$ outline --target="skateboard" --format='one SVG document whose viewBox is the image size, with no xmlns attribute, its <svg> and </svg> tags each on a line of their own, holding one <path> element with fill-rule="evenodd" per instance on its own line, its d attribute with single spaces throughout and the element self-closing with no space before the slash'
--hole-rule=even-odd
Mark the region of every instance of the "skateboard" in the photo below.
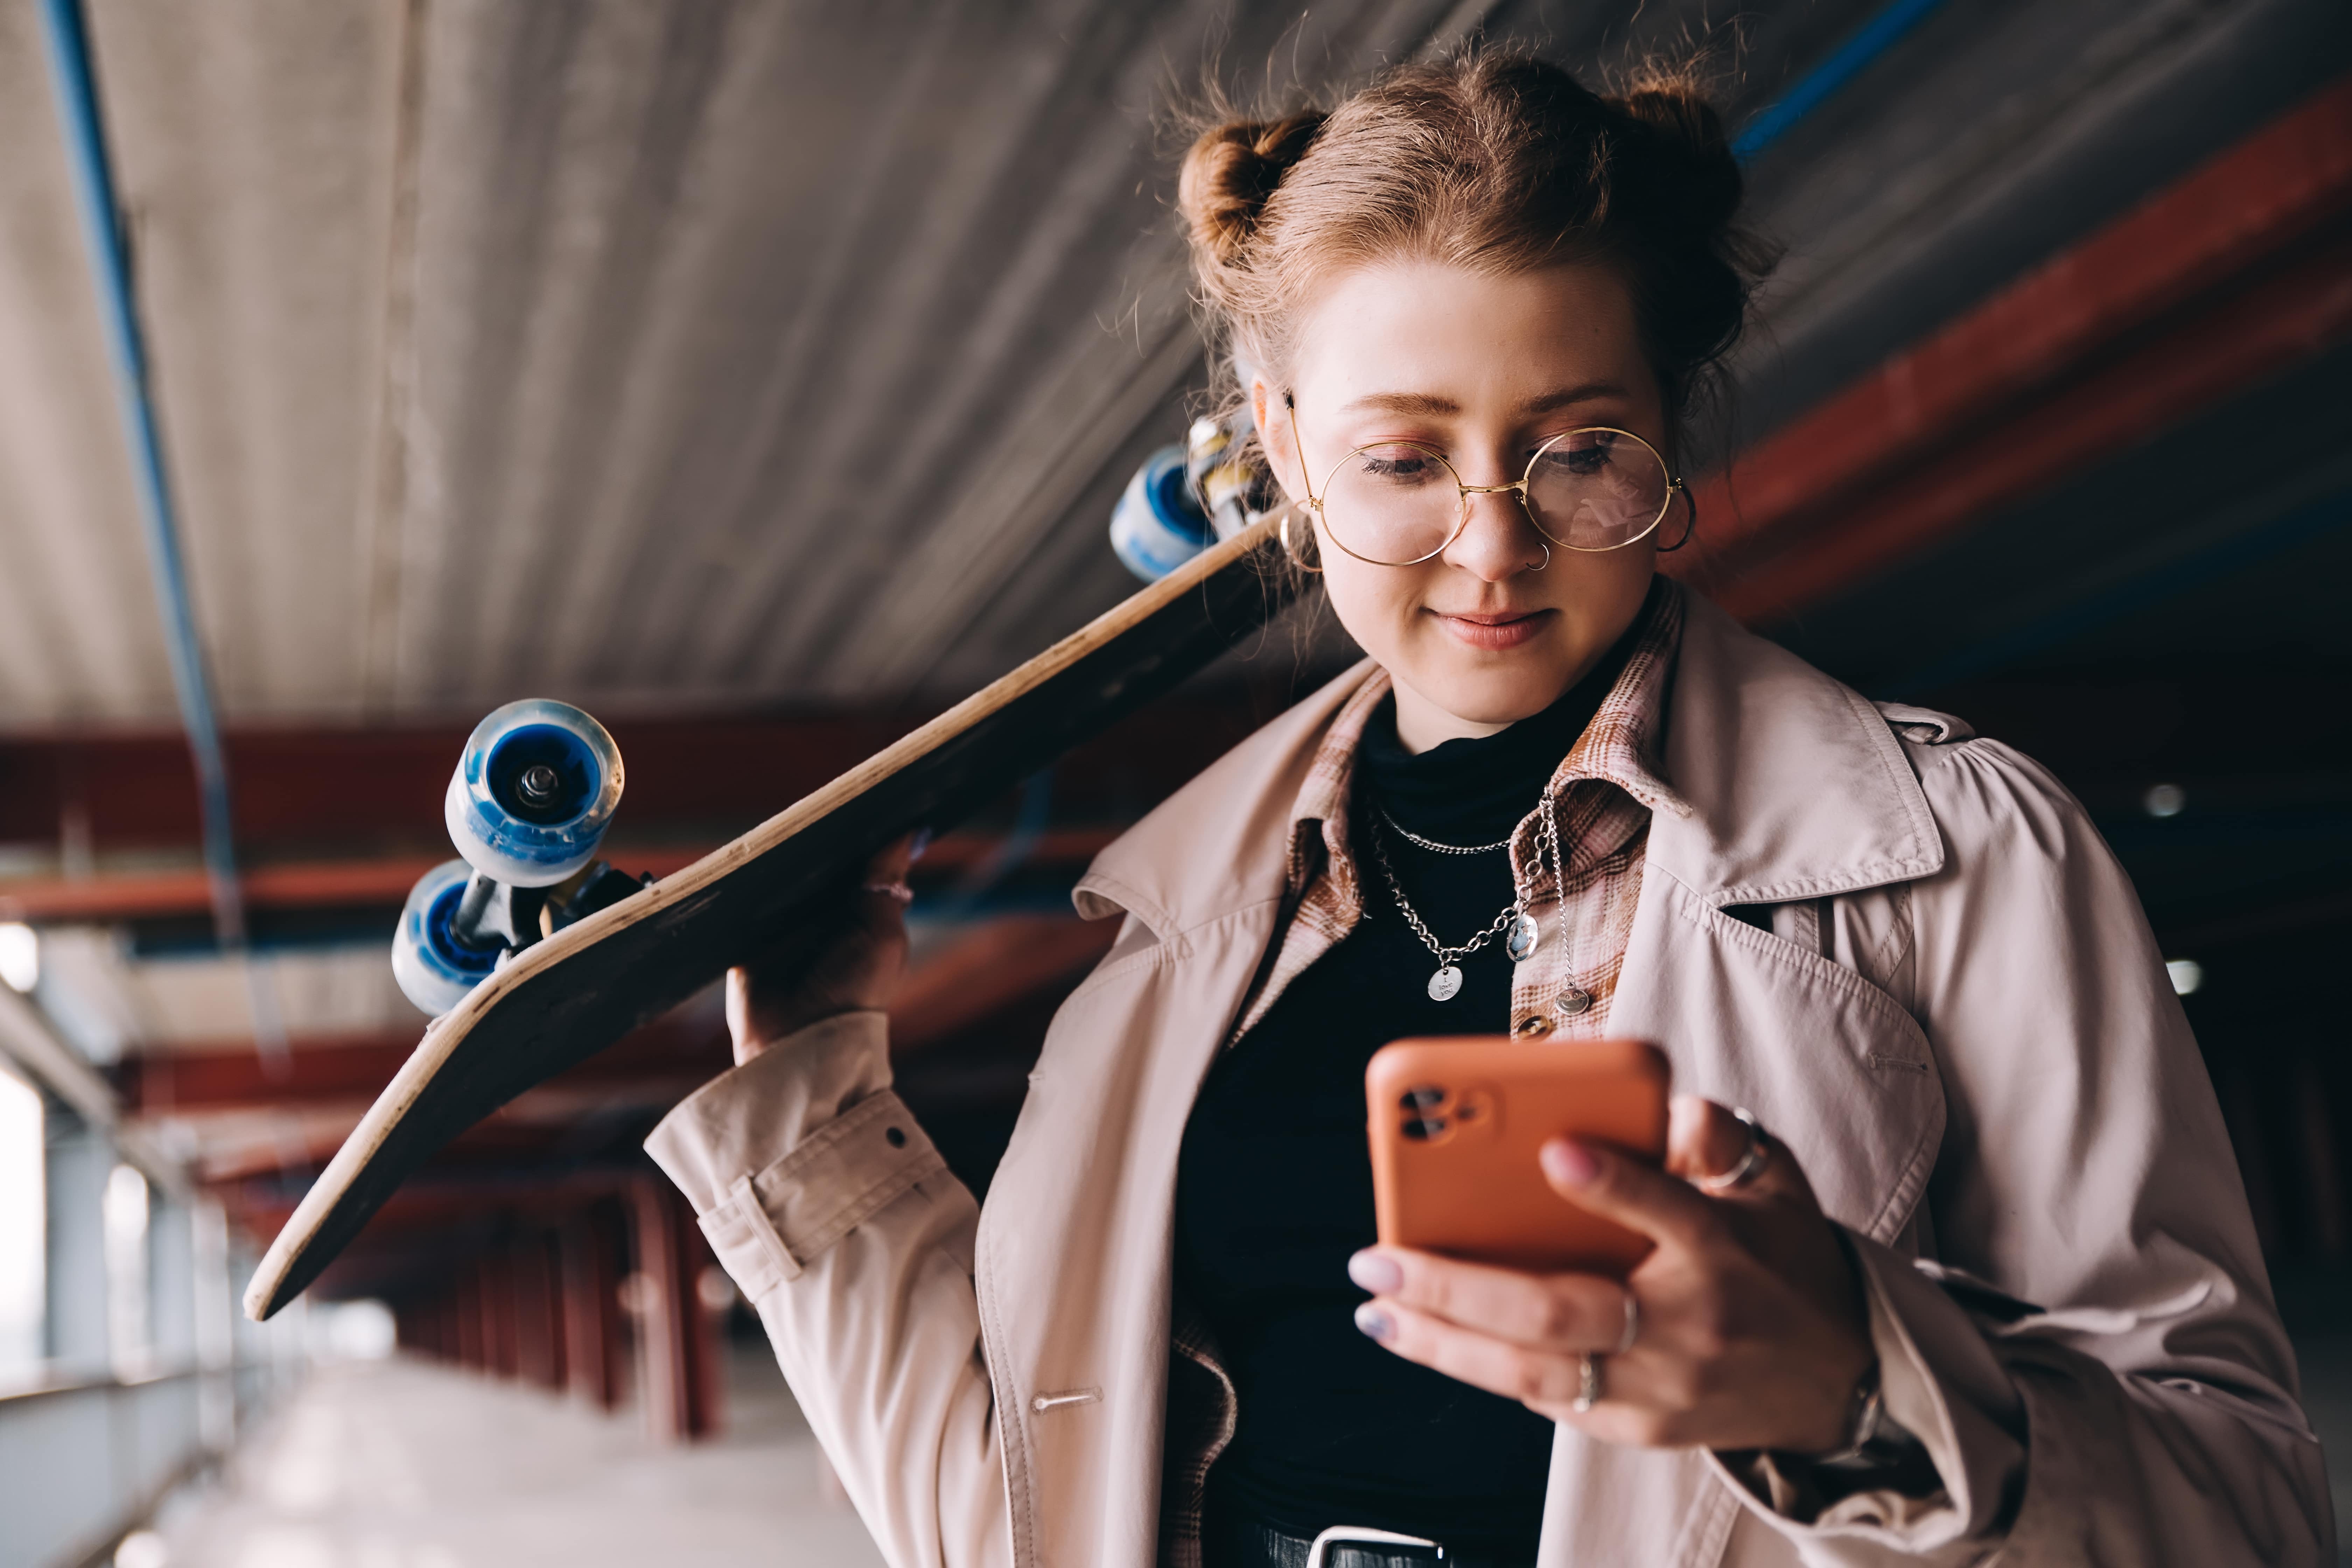
<svg viewBox="0 0 2352 1568">
<path fill-rule="evenodd" d="M 873 854 L 912 829 L 942 829 L 1180 682 L 1265 624 L 1291 596 L 1269 519 L 1217 544 L 880 752 L 710 855 L 658 881 L 633 879 L 594 858 L 625 783 L 620 753 L 602 727 L 580 710 L 541 700 L 510 704 L 488 717 L 470 738 L 445 797 L 445 817 L 463 858 L 435 868 L 411 892 L 394 945 L 394 973 L 409 998 L 439 1017 L 314 1183 L 266 1254 L 243 1299 L 251 1318 L 267 1320 L 311 1283 L 408 1176 L 448 1142 L 527 1089 L 591 1057 L 848 896 Z M 810 927 L 812 946 L 830 933 Z"/>
</svg>

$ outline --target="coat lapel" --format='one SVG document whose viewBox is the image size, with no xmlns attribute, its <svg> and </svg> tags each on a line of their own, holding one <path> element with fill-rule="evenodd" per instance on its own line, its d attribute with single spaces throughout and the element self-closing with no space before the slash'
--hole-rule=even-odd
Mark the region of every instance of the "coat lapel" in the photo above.
<svg viewBox="0 0 2352 1568">
<path fill-rule="evenodd" d="M 1664 762 L 1668 781 L 1690 809 L 1687 815 L 1660 813 L 1653 823 L 1648 858 L 1715 906 L 1777 903 L 1823 897 L 1931 875 L 1944 863 L 1943 841 L 1915 775 L 1885 719 L 1866 700 L 1776 646 L 1744 630 L 1710 602 L 1687 594 L 1685 631 L 1667 722 Z"/>
<path fill-rule="evenodd" d="M 1853 1229 L 1886 1241 L 1903 1227 L 1919 1196 L 1941 1136 L 1944 1108 L 1929 1047 L 1916 1022 L 1888 994 L 1843 964 L 1724 913 L 1728 907 L 1828 899 L 1931 875 L 1942 868 L 1945 848 L 1916 778 L 1885 718 L 1858 694 L 1739 626 L 1710 603 L 1692 596 L 1665 738 L 1668 777 L 1690 811 L 1654 817 L 1641 903 L 1612 1021 L 1613 1030 L 1657 1040 L 1675 1063 L 1678 1088 L 1750 1109 L 1796 1152 L 1828 1214 Z"/>
<path fill-rule="evenodd" d="M 1942 1139 L 1946 1110 L 1928 1044 L 1917 1023 L 1885 992 L 1821 953 L 1726 914 L 1727 907 L 1830 899 L 1934 874 L 1943 865 L 1943 844 L 1900 743 L 1870 703 L 1692 596 L 1664 739 L 1666 776 L 1690 811 L 1654 815 L 1639 906 L 1611 1017 L 1611 1033 L 1656 1041 L 1672 1060 L 1676 1089 L 1748 1109 L 1794 1152 L 1831 1218 L 1876 1240 L 1900 1243 L 1923 1194 Z M 1690 1568 L 1720 1561 L 1740 1507 L 1698 1456 L 1612 1449 L 1563 1428 L 1554 1455 L 1540 1563 L 1567 1564 L 1569 1540 L 1617 1539 L 1626 1549 L 1617 1561 Z"/>
</svg>

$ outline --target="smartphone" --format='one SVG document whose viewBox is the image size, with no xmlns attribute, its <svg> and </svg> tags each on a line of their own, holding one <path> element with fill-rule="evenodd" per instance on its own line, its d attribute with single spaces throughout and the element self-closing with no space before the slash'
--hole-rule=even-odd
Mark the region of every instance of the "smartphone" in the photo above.
<svg viewBox="0 0 2352 1568">
<path fill-rule="evenodd" d="M 1537 1160 L 1540 1146 L 1560 1133 L 1607 1143 L 1653 1164 L 1664 1162 L 1671 1068 L 1657 1047 L 1634 1040 L 1532 1042 L 1499 1036 L 1404 1038 L 1380 1048 L 1366 1068 L 1368 1125 L 1380 1242 L 1521 1268 L 1593 1272 L 1622 1279 L 1648 1254 L 1649 1238 L 1577 1206 L 1549 1186 Z"/>
</svg>

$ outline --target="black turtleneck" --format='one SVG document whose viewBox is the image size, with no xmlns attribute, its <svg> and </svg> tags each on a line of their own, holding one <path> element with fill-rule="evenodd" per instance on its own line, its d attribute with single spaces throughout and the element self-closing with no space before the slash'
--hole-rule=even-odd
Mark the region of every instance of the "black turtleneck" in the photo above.
<svg viewBox="0 0 2352 1568">
<path fill-rule="evenodd" d="M 1554 1429 L 1532 1411 L 1394 1356 L 1358 1332 L 1351 1314 L 1367 1297 L 1346 1276 L 1349 1255 L 1376 1239 L 1362 1084 L 1366 1062 L 1381 1045 L 1407 1036 L 1507 1032 L 1513 964 L 1498 938 L 1461 962 L 1465 984 L 1450 1002 L 1432 1001 L 1425 987 L 1438 963 L 1408 928 L 1370 848 L 1378 831 L 1406 896 L 1442 943 L 1456 945 L 1487 926 L 1514 899 L 1507 851 L 1450 857 L 1413 847 L 1378 817 L 1444 844 L 1484 845 L 1506 838 L 1529 810 L 1621 672 L 1634 635 L 1630 631 L 1601 664 L 1546 710 L 1489 737 L 1450 741 L 1414 756 L 1397 739 L 1392 699 L 1371 717 L 1360 747 L 1349 841 L 1359 864 L 1366 918 L 1297 979 L 1209 1073 L 1188 1123 L 1180 1156 L 1175 1244 L 1176 1287 L 1208 1319 L 1238 1397 L 1237 1429 L 1210 1474 L 1211 1540 L 1220 1521 L 1248 1521 L 1307 1539 L 1333 1524 L 1368 1525 L 1441 1540 L 1460 1553 L 1512 1563 L 1534 1560 Z"/>
</svg>

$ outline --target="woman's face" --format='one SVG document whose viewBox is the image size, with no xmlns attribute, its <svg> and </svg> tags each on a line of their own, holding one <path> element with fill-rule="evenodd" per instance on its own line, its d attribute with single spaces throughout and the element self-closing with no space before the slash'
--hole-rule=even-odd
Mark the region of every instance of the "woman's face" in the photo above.
<svg viewBox="0 0 2352 1568">
<path fill-rule="evenodd" d="M 1548 437 L 1586 426 L 1622 428 L 1667 451 L 1661 395 L 1640 347 L 1628 292 L 1612 271 L 1587 266 L 1496 277 L 1442 264 L 1394 262 L 1352 271 L 1329 283 L 1298 327 L 1288 388 L 1258 379 L 1251 395 L 1276 478 L 1292 499 L 1304 499 L 1351 449 L 1385 441 L 1413 441 L 1443 451 L 1467 487 L 1514 484 Z M 1407 567 L 1365 563 L 1337 547 L 1317 521 L 1320 560 L 1333 608 L 1347 629 L 1394 678 L 1401 739 L 1415 752 L 1455 736 L 1488 734 L 1546 708 L 1598 661 L 1638 614 L 1654 569 L 1655 535 L 1602 553 L 1548 545 L 1515 494 L 1474 495 L 1466 526 L 1437 556 Z"/>
</svg>

